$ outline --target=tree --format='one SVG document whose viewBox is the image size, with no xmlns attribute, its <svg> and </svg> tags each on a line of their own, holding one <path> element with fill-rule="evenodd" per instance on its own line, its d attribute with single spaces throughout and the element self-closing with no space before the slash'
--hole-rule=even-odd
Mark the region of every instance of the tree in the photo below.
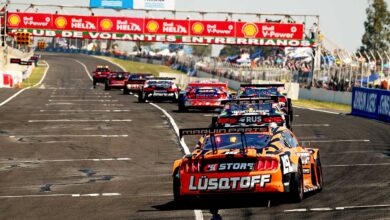
<svg viewBox="0 0 390 220">
<path fill-rule="evenodd" d="M 192 54 L 195 56 L 201 57 L 210 56 L 211 54 L 211 49 L 212 51 L 211 45 L 193 45 L 191 46 L 192 50 Z"/>
<path fill-rule="evenodd" d="M 376 50 L 387 51 L 390 45 L 390 13 L 387 9 L 387 3 L 383 0 L 370 0 L 370 6 L 366 9 L 367 19 L 364 23 L 365 31 L 364 35 L 362 37 L 362 45 L 360 49 L 362 51 L 368 50 L 368 51 L 372 50 Z"/>
</svg>

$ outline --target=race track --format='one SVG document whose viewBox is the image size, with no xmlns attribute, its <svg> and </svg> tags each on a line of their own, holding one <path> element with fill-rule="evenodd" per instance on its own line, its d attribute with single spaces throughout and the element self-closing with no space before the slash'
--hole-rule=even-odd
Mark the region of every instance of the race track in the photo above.
<svg viewBox="0 0 390 220">
<path fill-rule="evenodd" d="M 327 113 L 295 108 L 294 133 L 308 146 L 320 148 L 325 184 L 322 192 L 310 195 L 300 204 L 288 204 L 260 198 L 250 198 L 215 200 L 186 205 L 173 203 L 170 171 L 174 160 L 180 158 L 183 154 L 175 133 L 166 115 L 159 109 L 149 103 L 138 103 L 134 95 L 122 95 L 121 91 L 104 91 L 102 84 L 93 90 L 90 75 L 97 65 L 109 65 L 113 71 L 121 68 L 100 59 L 84 55 L 46 54 L 42 57 L 49 63 L 50 68 L 42 85 L 37 88 L 26 90 L 0 108 L 0 219 L 212 219 L 210 209 L 217 210 L 222 219 L 390 219 L 390 126 L 384 123 L 348 115 Z M 213 112 L 177 113 L 177 105 L 169 103 L 155 103 L 171 115 L 179 128 L 208 127 Z M 0 90 L 0 102 L 13 95 Z"/>
</svg>

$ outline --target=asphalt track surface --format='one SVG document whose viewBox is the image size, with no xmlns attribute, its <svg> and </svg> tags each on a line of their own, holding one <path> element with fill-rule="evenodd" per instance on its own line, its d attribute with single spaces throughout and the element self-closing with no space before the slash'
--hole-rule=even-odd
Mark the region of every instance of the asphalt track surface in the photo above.
<svg viewBox="0 0 390 220">
<path fill-rule="evenodd" d="M 183 153 L 173 130 L 167 118 L 160 110 L 148 103 L 137 103 L 137 98 L 132 95 L 122 95 L 120 91 L 104 91 L 102 84 L 95 89 L 82 64 L 86 66 L 90 74 L 97 65 L 109 65 L 114 71 L 120 68 L 105 61 L 84 55 L 45 54 L 44 58 L 51 66 L 41 87 L 27 90 L 0 108 L 0 219 L 196 219 L 210 219 L 219 217 L 210 213 L 210 209 L 217 210 L 222 219 L 390 219 L 390 126 L 384 123 L 348 115 L 332 114 L 295 108 L 294 132 L 308 146 L 320 148 L 325 184 L 322 192 L 308 195 L 302 203 L 291 204 L 261 196 L 207 200 L 186 204 L 174 204 L 172 196 L 171 167 L 174 160 L 181 157 Z M 169 103 L 156 103 L 170 114 L 180 128 L 209 126 L 212 112 L 178 113 L 176 105 Z M 12 95 L 11 90 L 0 90 L 0 102 Z"/>
</svg>

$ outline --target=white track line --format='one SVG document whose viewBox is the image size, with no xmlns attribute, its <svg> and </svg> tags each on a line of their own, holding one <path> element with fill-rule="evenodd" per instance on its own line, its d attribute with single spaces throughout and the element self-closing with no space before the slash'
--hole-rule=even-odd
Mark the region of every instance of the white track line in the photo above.
<svg viewBox="0 0 390 220">
<path fill-rule="evenodd" d="M 119 196 L 122 194 L 118 193 L 90 193 L 88 194 L 45 194 L 27 195 L 13 195 L 15 196 L 8 195 L 4 195 L 0 196 L 0 200 L 2 197 L 3 199 L 12 198 L 27 198 L 52 197 L 91 197 L 110 196 Z"/>
<path fill-rule="evenodd" d="M 390 163 L 375 163 L 377 164 L 373 163 L 375 164 L 340 164 L 336 165 L 338 164 L 334 165 L 323 165 L 323 167 L 348 167 L 363 166 L 390 166 Z"/>
<path fill-rule="evenodd" d="M 10 160 L 0 160 L 0 163 L 37 163 L 56 162 L 68 162 L 87 161 L 99 162 L 106 161 L 128 161 L 132 159 L 130 158 L 95 158 L 91 159 L 62 159 L 44 160 L 39 160 L 41 159 L 35 160 L 14 160 L 16 159 Z"/>
<path fill-rule="evenodd" d="M 118 102 L 118 100 L 108 100 L 92 99 L 85 99 L 71 100 L 67 99 L 69 100 L 51 100 L 50 98 L 49 102 Z"/>
<path fill-rule="evenodd" d="M 52 95 L 49 97 L 54 98 L 78 98 L 81 96 L 71 95 Z M 89 95 L 87 96 L 83 96 L 81 97 L 88 98 L 86 97 L 91 98 L 110 98 L 113 96 L 101 96 Z"/>
<path fill-rule="evenodd" d="M 328 127 L 331 125 L 329 124 L 293 124 L 294 127 Z"/>
<path fill-rule="evenodd" d="M 85 72 L 90 79 L 92 82 L 93 80 L 93 79 L 91 75 L 90 76 L 89 71 L 86 65 L 83 63 L 75 59 L 71 59 L 75 61 L 84 67 L 85 71 Z"/>
<path fill-rule="evenodd" d="M 359 140 L 306 140 L 301 142 L 305 142 L 318 143 L 328 143 L 343 142 L 370 142 L 370 140 L 366 139 L 363 139 Z"/>
<path fill-rule="evenodd" d="M 297 212 L 303 212 L 328 211 L 340 211 L 347 210 L 360 209 L 379 208 L 389 208 L 390 206 L 390 204 L 379 204 L 377 205 L 369 205 L 353 206 L 335 207 L 330 207 L 312 208 L 306 208 L 296 209 L 284 210 L 284 212 L 292 213 Z"/>
<path fill-rule="evenodd" d="M 79 109 L 81 110 L 74 109 L 68 110 L 62 109 L 64 110 L 40 110 L 40 112 L 68 112 L 66 113 L 73 112 L 77 112 L 75 113 L 82 112 L 130 112 L 130 110 L 113 109 L 103 110 L 85 110 Z"/>
<path fill-rule="evenodd" d="M 23 138 L 27 137 L 34 138 L 53 138 L 59 137 L 57 138 L 66 137 L 76 137 L 74 138 L 81 137 L 94 137 L 111 138 L 117 138 L 122 137 L 120 138 L 127 137 L 129 136 L 125 134 L 119 135 L 70 135 L 63 135 L 59 134 L 57 135 L 19 135 L 9 136 L 9 138 Z"/>
<path fill-rule="evenodd" d="M 116 119 L 98 120 L 80 119 L 54 119 L 52 120 L 30 120 L 27 122 L 31 123 L 48 122 L 130 122 L 133 120 L 129 119 Z"/>
<path fill-rule="evenodd" d="M 325 113 L 337 115 L 341 115 L 341 113 L 334 112 L 330 111 L 324 110 L 319 109 L 311 108 L 300 106 L 293 105 L 294 108 L 302 109 L 306 109 L 308 110 L 320 112 Z"/>
<path fill-rule="evenodd" d="M 162 111 L 164 115 L 168 118 L 170 123 L 174 130 L 179 140 L 181 146 L 185 154 L 189 154 L 190 153 L 189 149 L 184 140 L 185 139 L 180 139 L 179 134 L 179 129 L 176 123 L 171 115 L 165 110 L 159 106 L 153 103 L 148 103 L 161 111 Z M 202 210 L 194 210 L 195 219 L 198 220 L 203 220 L 203 215 Z M 105 60 L 119 67 L 124 71 L 126 71 L 126 69 L 122 66 L 115 63 L 110 60 L 100 57 L 95 56 L 95 57 L 100 59 Z"/>
<path fill-rule="evenodd" d="M 14 94 L 10 97 L 4 101 L 0 103 L 0 107 L 4 105 L 13 99 L 26 90 L 31 89 L 29 88 L 35 87 L 41 84 L 44 79 L 45 78 L 48 71 L 50 67 L 48 63 L 45 60 L 45 62 L 47 66 L 47 67 L 42 77 L 38 83 L 32 86 L 25 88 L 22 89 Z"/>
</svg>

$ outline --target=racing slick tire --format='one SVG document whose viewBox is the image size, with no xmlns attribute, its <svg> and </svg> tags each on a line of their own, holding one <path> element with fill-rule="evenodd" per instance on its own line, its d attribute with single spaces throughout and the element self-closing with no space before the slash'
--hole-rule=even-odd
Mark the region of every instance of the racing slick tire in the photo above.
<svg viewBox="0 0 390 220">
<path fill-rule="evenodd" d="M 296 173 L 292 173 L 291 175 L 289 187 L 290 187 L 288 198 L 289 201 L 293 203 L 298 203 L 302 201 L 304 197 L 304 191 L 303 172 L 301 163 L 300 161 L 298 165 L 297 171 Z"/>
<path fill-rule="evenodd" d="M 183 100 L 179 100 L 178 103 L 178 111 L 181 112 L 185 112 L 189 110 L 186 108 Z"/>
<path fill-rule="evenodd" d="M 108 84 L 106 83 L 105 82 L 105 87 L 103 88 L 107 91 L 111 89 L 110 88 Z"/>
<path fill-rule="evenodd" d="M 174 103 L 177 103 L 179 99 L 179 97 L 178 93 L 174 93 L 174 95 L 172 99 L 173 104 Z"/>
<path fill-rule="evenodd" d="M 323 176 L 321 163 L 320 159 L 320 155 L 318 154 L 317 158 L 315 162 L 316 162 L 316 170 L 317 180 L 316 182 L 318 187 L 318 191 L 321 191 L 323 187 Z"/>
<path fill-rule="evenodd" d="M 138 102 L 140 103 L 144 103 L 145 102 L 144 95 L 142 91 L 139 91 L 138 94 Z"/>
<path fill-rule="evenodd" d="M 181 185 L 180 178 L 179 169 L 176 169 L 173 176 L 173 193 L 174 201 L 178 203 L 188 201 L 189 199 L 189 197 L 180 195 L 180 191 Z"/>
<path fill-rule="evenodd" d="M 97 88 L 96 87 L 97 82 L 95 78 L 93 80 L 93 88 Z"/>
<path fill-rule="evenodd" d="M 129 95 L 130 92 L 126 85 L 125 85 L 123 89 L 123 94 L 125 95 Z"/>
</svg>

